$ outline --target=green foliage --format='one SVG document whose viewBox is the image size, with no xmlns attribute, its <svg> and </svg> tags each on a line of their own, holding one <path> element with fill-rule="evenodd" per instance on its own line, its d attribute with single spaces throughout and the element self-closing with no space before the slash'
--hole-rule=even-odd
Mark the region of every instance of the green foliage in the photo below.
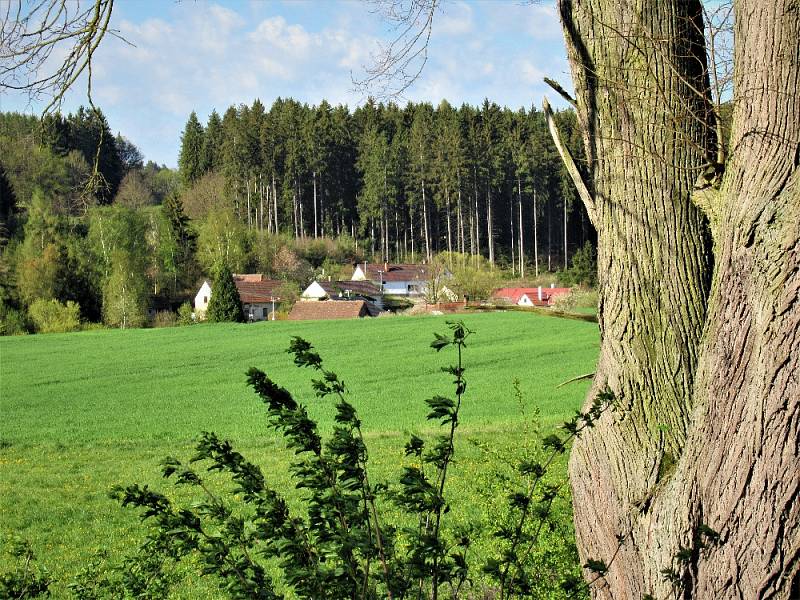
<svg viewBox="0 0 800 600">
<path fill-rule="evenodd" d="M 193 308 L 189 302 L 185 302 L 180 305 L 177 314 L 177 324 L 182 326 L 191 325 L 195 322 L 192 316 L 193 312 Z"/>
<path fill-rule="evenodd" d="M 423 440 L 413 435 L 405 452 L 422 466 L 406 467 L 397 490 L 388 495 L 396 506 L 408 512 L 415 524 L 404 530 L 406 541 L 401 547 L 395 544 L 398 528 L 385 523 L 376 502 L 387 491 L 386 485 L 372 485 L 367 474 L 368 456 L 356 408 L 346 400 L 347 387 L 336 374 L 324 368 L 321 357 L 307 341 L 295 337 L 288 348 L 297 366 L 314 369 L 321 377 L 311 381 L 318 398 L 334 397 L 336 425 L 329 440 L 325 443 L 307 408 L 257 368 L 248 370 L 248 382 L 266 405 L 269 425 L 280 433 L 295 456 L 290 468 L 297 487 L 304 490 L 305 511 L 293 516 L 285 499 L 268 485 L 262 470 L 213 433 L 204 432 L 188 465 L 171 456 L 162 461 L 164 478 L 173 478 L 176 485 L 194 487 L 203 496 L 190 507 L 177 507 L 167 496 L 141 485 L 117 486 L 111 494 L 123 504 L 138 507 L 153 529 L 146 544 L 162 551 L 173 561 L 197 555 L 204 575 L 217 576 L 220 588 L 235 598 L 278 598 L 276 583 L 258 557 L 274 558 L 279 563 L 284 581 L 301 598 L 354 598 L 403 597 L 417 586 L 435 599 L 444 584 L 456 597 L 469 576 L 465 555 L 470 544 L 468 536 L 443 532 L 444 516 L 450 510 L 445 495 L 447 473 L 455 452 L 454 437 L 466 384 L 461 356 L 471 332 L 461 323 L 449 323 L 452 335 L 437 335 L 431 346 L 437 351 L 453 345 L 458 359 L 456 364 L 442 369 L 454 377 L 455 401 L 438 395 L 426 401 L 431 410 L 427 420 L 439 421 L 446 434 L 436 437 L 427 452 Z M 210 481 L 193 465 L 204 464 L 208 473 L 225 473 L 235 485 L 226 495 L 212 490 Z M 159 579 L 163 563 L 150 564 L 153 579 Z"/>
<path fill-rule="evenodd" d="M 36 556 L 28 542 L 16 536 L 10 536 L 5 540 L 4 549 L 9 561 L 4 561 L 4 571 L 0 573 L 0 598 L 17 599 L 35 598 L 49 595 L 49 589 L 52 582 L 47 571 L 36 563 Z"/>
<path fill-rule="evenodd" d="M 110 258 L 111 265 L 109 274 L 103 286 L 103 319 L 107 325 L 123 329 L 143 326 L 146 321 L 148 291 L 142 268 L 135 257 L 122 251 L 115 251 Z"/>
<path fill-rule="evenodd" d="M 197 226 L 198 231 L 197 246 L 197 260 L 207 273 L 215 272 L 223 262 L 236 272 L 246 272 L 246 267 L 249 260 L 250 236 L 245 225 L 240 222 L 230 210 L 217 210 L 210 212 Z"/>
<path fill-rule="evenodd" d="M 29 308 L 29 315 L 38 333 L 63 333 L 80 330 L 80 317 L 80 308 L 75 302 L 69 301 L 63 304 L 56 300 L 36 299 Z"/>
<path fill-rule="evenodd" d="M 455 437 L 467 384 L 462 356 L 471 333 L 461 322 L 448 322 L 451 334 L 436 334 L 430 346 L 437 352 L 452 346 L 457 363 L 440 369 L 454 378 L 455 398 L 435 395 L 426 400 L 428 421 L 436 421 L 445 431 L 429 440 L 412 434 L 404 451 L 411 463 L 404 467 L 397 486 L 371 483 L 368 473 L 368 454 L 357 409 L 346 400 L 347 388 L 340 376 L 326 369 L 314 346 L 295 336 L 288 349 L 298 367 L 310 368 L 320 376 L 311 383 L 318 398 L 332 397 L 335 402 L 335 427 L 326 442 L 307 407 L 258 369 L 248 370 L 248 382 L 266 405 L 269 425 L 283 436 L 287 447 L 295 457 L 289 468 L 306 508 L 296 514 L 282 495 L 270 486 L 262 470 L 214 433 L 204 432 L 189 464 L 170 456 L 162 462 L 163 476 L 202 495 L 189 506 L 176 505 L 168 496 L 140 485 L 117 486 L 111 494 L 124 505 L 136 507 L 152 529 L 145 546 L 161 551 L 169 561 L 182 561 L 194 556 L 202 566 L 202 575 L 216 576 L 219 587 L 235 598 L 279 598 L 279 590 L 288 586 L 299 598 L 334 598 L 423 597 L 437 599 L 443 586 L 451 597 L 459 597 L 470 580 L 468 552 L 472 544 L 473 526 L 453 527 L 446 517 L 456 499 L 447 494 L 448 473 L 456 452 Z M 528 560 L 530 548 L 538 546 L 544 526 L 556 527 L 550 518 L 563 481 L 556 485 L 543 479 L 555 460 L 582 431 L 591 428 L 616 399 L 610 391 L 602 391 L 586 412 L 579 412 L 562 426 L 563 434 L 551 434 L 542 440 L 543 459 L 525 455 L 516 467 L 524 482 L 508 494 L 508 521 L 493 533 L 499 544 L 500 557 L 490 559 L 483 570 L 499 584 L 499 598 L 530 594 L 540 569 Z M 391 501 L 404 516 L 392 523 L 379 507 L 382 498 Z M 234 486 L 216 490 L 209 475 L 216 472 L 226 475 Z M 589 559 L 584 567 L 602 577 L 609 568 L 603 561 Z M 140 568 L 152 569 L 150 579 L 163 580 L 163 560 Z M 272 575 L 260 556 L 277 561 L 281 572 Z M 207 476 L 197 468 L 204 464 Z"/>
<path fill-rule="evenodd" d="M 12 306 L 5 299 L 0 299 L 0 336 L 21 335 L 28 333 L 29 325 L 25 313 Z"/>
<path fill-rule="evenodd" d="M 155 313 L 151 321 L 151 326 L 155 328 L 168 327 L 172 327 L 178 324 L 178 315 L 170 310 L 162 310 Z"/>
<path fill-rule="evenodd" d="M 562 285 L 569 286 L 583 286 L 592 287 L 596 285 L 597 281 L 597 265 L 594 246 L 588 242 L 573 255 L 571 268 L 566 270 L 560 271 L 557 276 Z"/>
<path fill-rule="evenodd" d="M 439 260 L 446 264 L 453 276 L 451 281 L 447 282 L 448 287 L 452 288 L 460 297 L 466 297 L 471 301 L 487 300 L 500 283 L 500 275 L 498 271 L 492 269 L 487 260 L 480 256 L 472 256 L 460 253 L 444 253 L 439 255 Z"/>
<path fill-rule="evenodd" d="M 245 320 L 240 299 L 230 270 L 224 263 L 217 272 L 213 285 L 206 313 L 206 319 L 210 322 L 244 322 Z"/>
<path fill-rule="evenodd" d="M 190 115 L 181 138 L 181 148 L 178 163 L 181 176 L 185 185 L 189 186 L 201 176 L 203 171 L 203 156 L 204 134 L 203 127 L 198 121 L 196 113 L 193 111 Z"/>
</svg>

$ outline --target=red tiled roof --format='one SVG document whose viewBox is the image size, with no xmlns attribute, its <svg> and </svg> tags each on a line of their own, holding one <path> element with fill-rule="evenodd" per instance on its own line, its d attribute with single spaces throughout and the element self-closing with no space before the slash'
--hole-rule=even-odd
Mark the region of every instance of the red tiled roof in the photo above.
<svg viewBox="0 0 800 600">
<path fill-rule="evenodd" d="M 357 301 L 300 301 L 295 304 L 288 317 L 289 320 L 312 320 L 343 319 L 363 317 L 368 315 L 366 304 L 362 299 Z"/>
<path fill-rule="evenodd" d="M 272 298 L 278 299 L 277 289 L 284 283 L 279 280 L 260 280 L 256 281 L 237 279 L 235 277 L 234 282 L 240 297 L 241 302 L 245 304 L 266 303 L 271 302 Z"/>
<path fill-rule="evenodd" d="M 556 288 L 542 287 L 542 301 L 539 300 L 539 288 L 521 288 L 502 288 L 496 291 L 492 297 L 496 300 L 503 300 L 513 304 L 517 304 L 523 295 L 527 295 L 533 304 L 540 305 L 546 305 L 551 304 L 553 299 L 558 296 L 567 294 L 571 292 L 571 288 Z"/>
</svg>

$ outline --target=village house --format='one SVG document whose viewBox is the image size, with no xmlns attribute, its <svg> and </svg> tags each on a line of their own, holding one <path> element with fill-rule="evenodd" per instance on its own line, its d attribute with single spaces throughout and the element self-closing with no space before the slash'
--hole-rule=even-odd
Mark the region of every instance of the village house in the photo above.
<svg viewBox="0 0 800 600">
<path fill-rule="evenodd" d="M 320 301 L 316 302 L 312 301 L 300 302 L 295 303 L 288 317 L 289 320 L 315 320 L 348 319 L 361 318 L 370 316 L 366 303 L 362 300 L 345 300 L 341 301 Z"/>
<path fill-rule="evenodd" d="M 376 316 L 383 311 L 383 299 L 379 288 L 369 281 L 354 281 L 350 280 L 338 281 L 326 281 L 313 281 L 301 294 L 300 301 L 333 301 L 364 300 L 371 316 Z"/>
<path fill-rule="evenodd" d="M 233 279 L 240 298 L 245 318 L 250 321 L 274 320 L 274 312 L 280 301 L 277 290 L 284 283 L 279 280 L 265 279 L 262 274 L 234 274 Z M 194 300 L 195 319 L 201 320 L 205 318 L 205 314 L 211 297 L 212 289 L 210 283 L 205 279 Z"/>
<path fill-rule="evenodd" d="M 351 281 L 370 281 L 377 286 L 385 295 L 412 297 L 421 297 L 425 295 L 432 276 L 430 266 L 425 264 L 408 264 L 374 263 L 363 262 L 355 265 Z M 441 277 L 448 278 L 452 276 L 446 271 L 441 274 Z"/>
<path fill-rule="evenodd" d="M 553 285 L 549 288 L 540 286 L 536 288 L 502 288 L 495 291 L 491 298 L 497 303 L 531 307 L 535 306 L 542 307 L 553 305 L 555 298 L 571 293 L 571 288 L 557 288 Z"/>
</svg>

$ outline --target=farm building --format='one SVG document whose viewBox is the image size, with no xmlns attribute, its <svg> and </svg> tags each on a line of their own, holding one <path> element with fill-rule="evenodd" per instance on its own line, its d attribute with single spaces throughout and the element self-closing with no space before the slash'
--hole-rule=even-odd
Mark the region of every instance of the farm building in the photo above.
<svg viewBox="0 0 800 600">
<path fill-rule="evenodd" d="M 320 320 L 361 318 L 370 316 L 366 303 L 362 300 L 344 301 L 328 301 L 317 301 L 297 302 L 292 309 L 288 317 L 289 320 Z"/>
<path fill-rule="evenodd" d="M 356 264 L 351 280 L 356 281 L 369 281 L 378 286 L 385 294 L 399 296 L 417 297 L 425 295 L 431 276 L 429 265 L 380 263 L 365 263 Z M 448 278 L 452 276 L 446 272 L 441 277 Z"/>
<path fill-rule="evenodd" d="M 383 309 L 383 302 L 381 290 L 369 281 L 358 281 L 347 280 L 343 281 L 314 281 L 301 294 L 301 301 L 320 301 L 329 300 L 333 301 L 364 300 L 371 316 L 377 316 Z"/>
<path fill-rule="evenodd" d="M 523 306 L 551 306 L 556 298 L 571 293 L 571 288 L 544 287 L 540 286 L 536 288 L 502 288 L 496 291 L 492 297 L 495 302 Z"/>
<path fill-rule="evenodd" d="M 270 319 L 280 299 L 276 290 L 282 285 L 283 281 L 266 279 L 260 274 L 234 274 L 233 279 L 241 301 L 245 318 L 251 321 L 258 321 Z M 203 319 L 208 306 L 212 291 L 210 283 L 205 279 L 194 300 L 194 306 L 196 318 Z"/>
</svg>

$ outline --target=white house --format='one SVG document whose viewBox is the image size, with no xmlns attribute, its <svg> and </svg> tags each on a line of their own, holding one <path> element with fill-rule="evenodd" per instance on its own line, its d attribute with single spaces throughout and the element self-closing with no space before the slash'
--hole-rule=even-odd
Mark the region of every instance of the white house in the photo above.
<svg viewBox="0 0 800 600">
<path fill-rule="evenodd" d="M 277 291 L 283 282 L 279 280 L 272 280 L 264 279 L 262 274 L 234 274 L 233 279 L 239 295 L 245 317 L 249 321 L 270 320 L 280 300 Z M 211 286 L 206 279 L 194 299 L 195 318 L 199 320 L 204 319 L 212 292 Z"/>
<path fill-rule="evenodd" d="M 379 287 L 382 292 L 388 295 L 416 297 L 425 295 L 430 276 L 429 265 L 378 263 L 374 264 L 365 262 L 356 264 L 351 280 L 358 281 L 370 281 Z"/>
<path fill-rule="evenodd" d="M 195 318 L 201 320 L 205 318 L 205 315 L 211 295 L 211 287 L 208 281 L 205 279 L 194 299 L 194 310 Z"/>
</svg>

